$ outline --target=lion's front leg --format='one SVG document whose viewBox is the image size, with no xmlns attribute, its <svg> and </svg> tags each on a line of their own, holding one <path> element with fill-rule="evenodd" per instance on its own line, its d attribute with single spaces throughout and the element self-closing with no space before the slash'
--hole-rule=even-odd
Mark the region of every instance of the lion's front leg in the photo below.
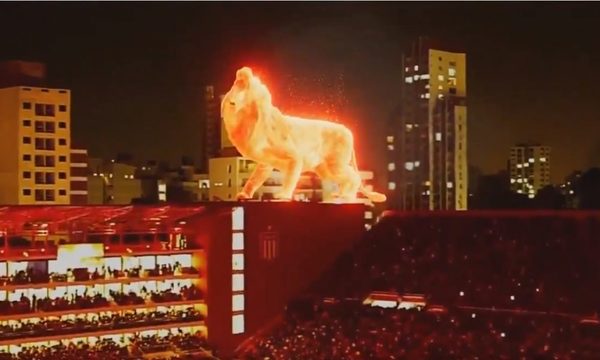
<svg viewBox="0 0 600 360">
<path fill-rule="evenodd" d="M 292 199 L 293 193 L 300 178 L 301 173 L 303 165 L 302 161 L 296 159 L 292 159 L 287 161 L 284 169 L 281 169 L 283 174 L 283 179 L 282 190 L 274 197 L 281 199 Z"/>
<path fill-rule="evenodd" d="M 255 168 L 249 179 L 248 179 L 241 192 L 237 194 L 237 199 L 251 199 L 256 191 L 268 178 L 272 172 L 273 167 L 268 165 L 258 163 Z"/>
</svg>

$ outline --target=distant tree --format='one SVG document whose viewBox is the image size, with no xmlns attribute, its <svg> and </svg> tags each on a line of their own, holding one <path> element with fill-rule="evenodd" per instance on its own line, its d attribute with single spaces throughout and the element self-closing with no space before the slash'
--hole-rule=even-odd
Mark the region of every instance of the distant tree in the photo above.
<svg viewBox="0 0 600 360">
<path fill-rule="evenodd" d="M 575 185 L 575 191 L 579 197 L 580 209 L 600 209 L 600 168 L 592 168 L 587 171 L 580 177 Z"/>
<path fill-rule="evenodd" d="M 532 203 L 526 195 L 513 192 L 510 189 L 509 175 L 505 170 L 498 173 L 490 175 L 482 175 L 479 179 L 476 191 L 472 202 L 470 202 L 470 208 L 475 209 L 524 209 L 531 208 Z"/>
<path fill-rule="evenodd" d="M 565 196 L 561 193 L 559 189 L 551 185 L 549 185 L 537 191 L 534 201 L 534 207 L 541 209 L 564 209 L 566 206 L 566 201 Z"/>
</svg>

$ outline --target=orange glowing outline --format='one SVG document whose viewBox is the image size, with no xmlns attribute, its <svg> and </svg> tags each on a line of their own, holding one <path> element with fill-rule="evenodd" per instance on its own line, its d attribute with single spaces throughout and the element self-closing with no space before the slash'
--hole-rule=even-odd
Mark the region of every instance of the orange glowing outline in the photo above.
<svg viewBox="0 0 600 360">
<path fill-rule="evenodd" d="M 347 201 L 355 200 L 358 192 L 362 193 L 374 202 L 382 202 L 386 200 L 385 194 L 365 190 L 356 163 L 353 134 L 348 128 L 341 124 L 323 120 L 307 119 L 282 114 L 279 109 L 272 104 L 271 95 L 268 89 L 252 71 L 248 66 L 237 70 L 235 81 L 230 91 L 224 96 L 221 106 L 221 112 L 229 139 L 243 156 L 256 162 L 257 166 L 242 190 L 237 196 L 238 199 L 249 199 L 266 180 L 274 169 L 281 171 L 283 176 L 282 191 L 274 196 L 278 199 L 291 199 L 302 172 L 314 172 L 322 179 L 331 180 L 338 184 L 339 192 L 336 196 Z"/>
</svg>

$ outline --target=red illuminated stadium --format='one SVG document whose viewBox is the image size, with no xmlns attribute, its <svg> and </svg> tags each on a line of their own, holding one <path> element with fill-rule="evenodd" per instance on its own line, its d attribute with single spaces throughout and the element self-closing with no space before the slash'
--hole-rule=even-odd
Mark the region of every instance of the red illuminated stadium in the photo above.
<svg viewBox="0 0 600 360">
<path fill-rule="evenodd" d="M 158 353 L 167 358 L 187 356 L 191 359 L 209 357 L 213 354 L 226 357 L 246 338 L 276 316 L 291 298 L 301 293 L 333 260 L 341 251 L 355 242 L 363 232 L 363 205 L 334 205 L 274 202 L 270 203 L 218 203 L 183 206 L 18 206 L 0 207 L 0 353 L 24 353 L 54 346 L 66 346 L 70 343 L 111 344 L 119 359 L 142 358 Z"/>
</svg>

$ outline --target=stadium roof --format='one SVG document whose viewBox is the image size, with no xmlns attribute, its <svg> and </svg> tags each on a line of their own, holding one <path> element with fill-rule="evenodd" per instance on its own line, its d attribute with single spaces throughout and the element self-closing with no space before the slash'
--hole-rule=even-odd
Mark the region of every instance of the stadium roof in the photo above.
<svg viewBox="0 0 600 360">
<path fill-rule="evenodd" d="M 206 205 L 164 205 L 160 206 L 138 205 L 128 206 L 8 206 L 0 207 L 0 229 L 21 229 L 25 227 L 41 225 L 51 227 L 88 229 L 100 226 L 110 225 L 114 226 L 125 225 L 129 228 L 142 230 L 157 226 L 171 226 L 192 216 L 198 215 L 205 210 Z"/>
</svg>

